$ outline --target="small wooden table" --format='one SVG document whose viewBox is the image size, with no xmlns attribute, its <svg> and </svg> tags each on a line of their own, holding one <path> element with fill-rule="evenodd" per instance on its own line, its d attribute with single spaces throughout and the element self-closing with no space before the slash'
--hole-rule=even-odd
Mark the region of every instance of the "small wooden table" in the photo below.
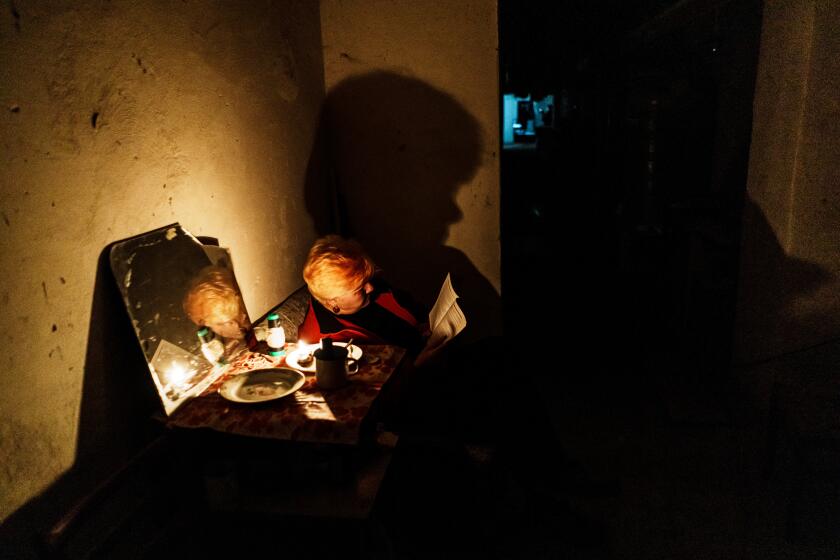
<svg viewBox="0 0 840 560">
<path fill-rule="evenodd" d="M 253 437 L 313 443 L 357 445 L 365 435 L 363 428 L 371 423 L 370 412 L 383 387 L 397 368 L 406 352 L 400 347 L 387 345 L 361 345 L 365 357 L 373 357 L 374 364 L 363 357 L 358 373 L 350 377 L 348 384 L 342 388 L 323 391 L 316 385 L 314 374 L 306 374 L 306 384 L 294 394 L 275 400 L 253 404 L 234 403 L 218 395 L 217 389 L 226 380 L 235 375 L 259 369 L 285 366 L 285 357 L 276 358 L 253 352 L 247 352 L 235 359 L 226 372 L 200 396 L 186 403 L 168 419 L 169 426 L 181 428 L 206 428 L 225 433 Z M 292 345 L 287 345 L 287 351 L 291 350 Z"/>
<path fill-rule="evenodd" d="M 342 388 L 326 391 L 317 388 L 314 374 L 306 374 L 306 384 L 294 394 L 279 399 L 253 404 L 231 402 L 220 396 L 216 390 L 227 378 L 257 369 L 285 366 L 286 360 L 248 351 L 236 358 L 227 372 L 200 396 L 186 403 L 168 419 L 167 424 L 186 436 L 195 428 L 210 429 L 198 431 L 213 438 L 191 438 L 191 460 L 204 462 L 204 467 L 220 460 L 228 465 L 228 474 L 205 479 L 205 498 L 211 510 L 226 514 L 272 516 L 299 516 L 349 520 L 357 524 L 362 535 L 378 522 L 372 515 L 373 505 L 390 463 L 397 436 L 378 429 L 375 403 L 384 386 L 401 364 L 406 351 L 400 347 L 385 345 L 361 346 L 368 359 L 362 359 L 359 372 Z M 295 346 L 291 344 L 286 347 L 288 353 Z"/>
</svg>

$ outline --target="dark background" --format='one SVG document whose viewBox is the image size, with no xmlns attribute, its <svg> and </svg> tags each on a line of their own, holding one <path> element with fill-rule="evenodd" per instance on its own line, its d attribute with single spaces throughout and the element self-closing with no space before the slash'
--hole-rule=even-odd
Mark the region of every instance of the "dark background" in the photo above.
<svg viewBox="0 0 840 560">
<path fill-rule="evenodd" d="M 692 373 L 714 378 L 725 376 L 731 357 L 732 323 L 734 318 L 741 219 L 745 195 L 754 85 L 761 23 L 761 2 L 677 2 L 660 0 L 631 2 L 580 2 L 534 3 L 500 2 L 501 90 L 507 93 L 555 96 L 554 127 L 538 130 L 534 149 L 503 149 L 502 172 L 503 285 L 509 334 L 521 323 L 536 321 L 533 331 L 549 334 L 571 324 L 577 343 L 592 351 L 608 347 L 622 369 L 657 352 L 689 359 Z M 529 293 L 537 293 L 541 312 L 523 318 L 519 301 Z"/>
</svg>

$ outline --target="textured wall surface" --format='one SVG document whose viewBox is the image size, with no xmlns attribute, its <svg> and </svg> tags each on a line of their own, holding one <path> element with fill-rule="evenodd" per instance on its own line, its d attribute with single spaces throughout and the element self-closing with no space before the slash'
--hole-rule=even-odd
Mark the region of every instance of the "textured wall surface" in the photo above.
<svg viewBox="0 0 840 560">
<path fill-rule="evenodd" d="M 215 236 L 231 249 L 249 313 L 256 318 L 301 284 L 299 268 L 316 231 L 304 205 L 304 182 L 324 90 L 317 2 L 116 2 L 15 2 L 0 15 L 0 301 L 0 339 L 5 347 L 0 375 L 0 521 L 74 463 L 83 382 L 92 364 L 88 338 L 97 261 L 101 250 L 111 242 L 177 221 L 194 234 Z"/>
<path fill-rule="evenodd" d="M 428 2 L 369 0 L 323 0 L 321 6 L 325 77 L 330 111 L 333 154 L 339 188 L 350 197 L 344 203 L 350 217 L 349 231 L 365 243 L 390 279 L 413 291 L 421 299 L 431 304 L 448 269 L 463 300 L 473 300 L 471 323 L 485 334 L 498 330 L 498 295 L 500 288 L 498 124 L 499 120 L 497 2 L 485 0 L 451 0 Z"/>
<path fill-rule="evenodd" d="M 840 336 L 840 193 L 837 187 L 840 170 L 840 96 L 840 34 L 836 23 L 840 20 L 840 3 L 809 0 L 789 0 L 765 3 L 755 101 L 747 203 L 744 226 L 736 349 L 739 362 L 750 362 L 817 344 Z"/>
</svg>

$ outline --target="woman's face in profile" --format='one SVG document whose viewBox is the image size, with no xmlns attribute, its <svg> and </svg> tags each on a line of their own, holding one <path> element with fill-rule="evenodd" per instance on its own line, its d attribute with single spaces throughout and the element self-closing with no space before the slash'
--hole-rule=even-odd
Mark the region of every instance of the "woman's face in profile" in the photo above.
<svg viewBox="0 0 840 560">
<path fill-rule="evenodd" d="M 243 339 L 245 334 L 246 329 L 235 318 L 231 319 L 227 319 L 223 317 L 216 317 L 207 321 L 207 326 L 213 330 L 218 335 L 224 338 L 233 339 Z"/>
<path fill-rule="evenodd" d="M 373 291 L 373 287 L 369 282 L 365 282 L 364 284 L 355 290 L 327 300 L 324 303 L 327 308 L 336 315 L 347 315 L 355 313 L 367 306 L 370 300 L 369 295 Z"/>
</svg>

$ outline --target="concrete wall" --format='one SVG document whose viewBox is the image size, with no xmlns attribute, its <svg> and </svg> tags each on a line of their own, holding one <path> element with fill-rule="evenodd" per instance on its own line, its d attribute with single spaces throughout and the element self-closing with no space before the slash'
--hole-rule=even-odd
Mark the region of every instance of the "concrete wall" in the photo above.
<svg viewBox="0 0 840 560">
<path fill-rule="evenodd" d="M 775 464 L 779 468 L 808 455 L 790 455 L 792 449 L 804 450 L 803 442 L 829 439 L 836 423 L 837 365 L 840 360 L 840 192 L 837 188 L 840 166 L 837 154 L 840 149 L 840 35 L 837 31 L 840 3 L 814 0 L 785 0 L 764 3 L 761 46 L 755 92 L 753 130 L 743 228 L 735 343 L 735 376 L 743 391 L 738 413 L 742 415 L 741 424 L 753 435 L 744 439 L 744 456 L 764 457 L 765 462 L 756 464 L 751 480 L 761 480 Z"/>
<path fill-rule="evenodd" d="M 738 363 L 752 363 L 840 338 L 840 191 L 837 187 L 840 173 L 840 108 L 837 93 L 840 89 L 840 34 L 836 31 L 840 15 L 839 3 L 811 0 L 765 2 L 760 55 L 754 105 L 754 118 L 743 241 L 735 356 Z"/>
<path fill-rule="evenodd" d="M 259 316 L 300 284 L 300 266 L 316 231 L 304 203 L 304 182 L 324 90 L 318 3 L 306 1 L 198 3 L 115 0 L 111 2 L 16 2 L 6 6 L 0 18 L 0 231 L 0 338 L 4 346 L 0 382 L 0 521 L 54 480 L 75 461 L 83 384 L 111 372 L 92 371 L 103 360 L 90 358 L 107 349 L 90 347 L 103 341 L 88 337 L 97 327 L 90 324 L 98 257 L 108 243 L 176 221 L 194 234 L 215 236 L 231 249 L 250 315 Z"/>
<path fill-rule="evenodd" d="M 500 251 L 499 238 L 499 117 L 496 2 L 485 0 L 452 0 L 429 2 L 370 0 L 322 0 L 321 19 L 327 101 L 325 134 L 331 146 L 342 223 L 331 225 L 360 239 L 392 282 L 412 291 L 422 302 L 432 304 L 447 271 L 451 272 L 475 336 L 499 332 Z"/>
</svg>

